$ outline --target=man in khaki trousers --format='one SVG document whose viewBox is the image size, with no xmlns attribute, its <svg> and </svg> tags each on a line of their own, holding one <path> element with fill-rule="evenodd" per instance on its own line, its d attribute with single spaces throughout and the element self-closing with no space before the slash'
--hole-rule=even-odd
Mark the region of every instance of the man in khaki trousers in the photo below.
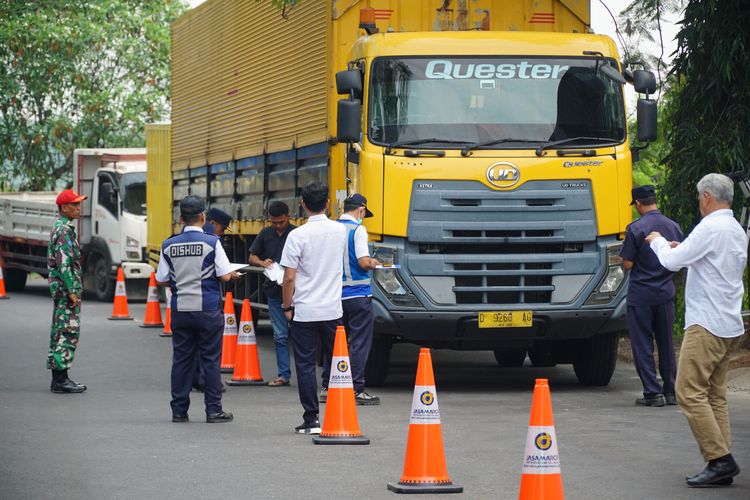
<svg viewBox="0 0 750 500">
<path fill-rule="evenodd" d="M 672 272 L 684 267 L 688 268 L 685 295 L 685 333 L 679 358 L 676 380 L 676 394 L 678 402 L 687 419 L 707 466 L 701 473 L 685 478 L 689 487 L 705 487 L 729 485 L 740 470 L 731 454 L 731 437 L 726 396 L 727 374 L 731 354 L 740 345 L 744 329 L 741 313 L 743 290 L 742 276 L 747 260 L 747 246 L 746 235 L 730 209 L 735 187 L 729 178 L 720 174 L 707 174 L 697 184 L 699 207 L 703 219 L 682 243 L 668 242 L 657 232 L 650 233 L 646 239 L 664 267 Z"/>
</svg>

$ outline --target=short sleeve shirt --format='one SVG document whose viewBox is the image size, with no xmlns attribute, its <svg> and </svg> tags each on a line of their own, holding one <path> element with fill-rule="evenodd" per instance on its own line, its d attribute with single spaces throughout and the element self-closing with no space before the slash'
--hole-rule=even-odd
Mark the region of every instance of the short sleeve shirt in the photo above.
<svg viewBox="0 0 750 500">
<path fill-rule="evenodd" d="M 656 256 L 645 241 L 645 237 L 653 231 L 657 231 L 669 241 L 683 241 L 683 234 L 678 224 L 660 213 L 658 209 L 646 213 L 627 227 L 625 239 L 620 255 L 625 260 L 633 261 L 634 265 L 630 272 L 627 302 L 628 306 L 638 306 L 659 305 L 671 301 L 676 293 L 672 278 L 673 273 L 662 266 Z"/>
<path fill-rule="evenodd" d="M 288 236 L 292 230 L 297 227 L 290 223 L 280 237 L 274 227 L 267 227 L 261 230 L 253 242 L 250 248 L 250 253 L 257 256 L 262 260 L 269 259 L 279 264 L 281 258 L 283 249 Z M 266 296 L 278 299 L 281 299 L 281 287 L 277 284 L 268 280 L 264 275 L 263 290 Z"/>
</svg>

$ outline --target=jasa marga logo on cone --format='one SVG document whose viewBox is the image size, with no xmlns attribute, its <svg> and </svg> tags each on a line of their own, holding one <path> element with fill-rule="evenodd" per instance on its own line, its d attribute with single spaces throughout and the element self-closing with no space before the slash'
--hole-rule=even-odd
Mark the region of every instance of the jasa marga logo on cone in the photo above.
<svg viewBox="0 0 750 500">
<path fill-rule="evenodd" d="M 523 466 L 523 474 L 559 474 L 561 470 L 556 438 L 554 427 L 530 426 L 528 431 Z"/>
<path fill-rule="evenodd" d="M 412 410 L 410 420 L 410 424 L 440 424 L 440 415 L 435 386 L 416 386 L 413 395 Z"/>
<path fill-rule="evenodd" d="M 328 388 L 348 388 L 353 387 L 353 384 L 351 370 L 347 357 L 333 357 L 332 362 L 332 368 Z"/>
</svg>

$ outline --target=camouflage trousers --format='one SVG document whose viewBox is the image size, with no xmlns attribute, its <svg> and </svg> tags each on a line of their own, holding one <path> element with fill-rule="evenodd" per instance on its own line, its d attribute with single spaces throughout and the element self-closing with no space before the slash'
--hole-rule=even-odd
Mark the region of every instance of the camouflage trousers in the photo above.
<svg viewBox="0 0 750 500">
<path fill-rule="evenodd" d="M 76 347 L 78 343 L 80 330 L 80 300 L 75 307 L 71 307 L 70 301 L 67 295 L 60 297 L 53 297 L 54 304 L 50 337 L 49 351 L 47 361 L 47 368 L 54 370 L 65 370 L 70 368 L 74 360 Z"/>
</svg>

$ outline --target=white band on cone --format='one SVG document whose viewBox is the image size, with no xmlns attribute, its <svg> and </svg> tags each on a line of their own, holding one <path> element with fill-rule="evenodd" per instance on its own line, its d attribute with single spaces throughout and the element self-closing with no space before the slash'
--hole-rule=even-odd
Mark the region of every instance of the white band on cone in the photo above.
<svg viewBox="0 0 750 500">
<path fill-rule="evenodd" d="M 159 302 L 158 292 L 157 291 L 156 287 L 149 287 L 148 292 L 147 302 Z"/>
<path fill-rule="evenodd" d="M 560 474 L 561 472 L 556 436 L 554 426 L 529 426 L 528 430 L 522 474 Z"/>
<path fill-rule="evenodd" d="M 238 329 L 234 315 L 229 313 L 224 313 L 224 335 L 231 336 L 236 336 L 238 333 Z"/>
<path fill-rule="evenodd" d="M 410 419 L 410 424 L 441 424 L 440 415 L 436 390 L 434 385 L 430 386 L 415 386 L 413 396 L 412 407 Z"/>
<path fill-rule="evenodd" d="M 125 284 L 124 281 L 117 281 L 116 283 L 115 296 L 125 296 L 126 294 Z"/>
<path fill-rule="evenodd" d="M 240 327 L 239 334 L 237 342 L 238 345 L 256 345 L 256 337 L 254 329 L 253 321 L 247 321 L 245 322 L 240 322 Z"/>
<path fill-rule="evenodd" d="M 353 388 L 353 383 L 349 358 L 344 356 L 334 356 L 332 360 L 328 388 Z"/>
</svg>

